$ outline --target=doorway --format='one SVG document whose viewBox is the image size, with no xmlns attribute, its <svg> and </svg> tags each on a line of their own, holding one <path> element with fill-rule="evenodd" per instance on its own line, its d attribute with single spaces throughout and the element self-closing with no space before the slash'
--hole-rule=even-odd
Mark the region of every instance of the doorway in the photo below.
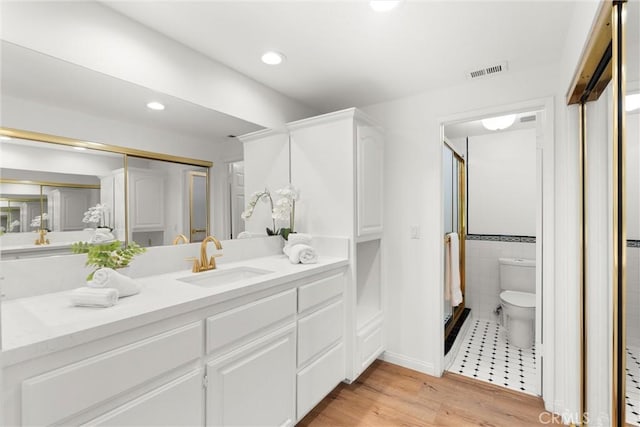
<svg viewBox="0 0 640 427">
<path fill-rule="evenodd" d="M 549 379 L 544 382 L 540 348 L 552 355 L 550 345 L 543 347 L 544 327 L 549 327 L 544 302 L 544 283 L 552 284 L 552 253 L 543 253 L 543 236 L 553 230 L 543 230 L 544 215 L 554 215 L 551 202 L 545 211 L 544 187 L 553 188 L 553 175 L 545 177 L 543 173 L 544 147 L 552 147 L 553 122 L 548 112 L 552 112 L 552 100 L 540 100 L 458 116 L 442 122 L 442 137 L 464 157 L 466 169 L 466 217 L 465 302 L 471 313 L 453 347 L 452 355 L 444 358 L 445 370 L 533 395 L 544 396 L 543 383 L 550 387 Z M 509 277 L 514 273 L 525 280 L 514 287 L 500 277 Z M 526 298 L 526 302 L 514 301 L 510 304 L 513 291 Z M 530 334 L 510 334 L 509 331 L 522 330 L 523 325 L 530 328 Z M 521 319 L 522 315 L 529 321 L 513 323 L 513 318 Z M 501 118 L 504 123 L 490 123 L 495 118 Z M 546 363 L 553 363 L 551 357 L 544 359 Z"/>
</svg>

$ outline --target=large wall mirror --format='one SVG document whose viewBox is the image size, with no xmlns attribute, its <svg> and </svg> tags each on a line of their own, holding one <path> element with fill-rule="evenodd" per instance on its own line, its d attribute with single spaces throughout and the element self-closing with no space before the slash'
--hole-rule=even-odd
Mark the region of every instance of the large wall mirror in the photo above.
<svg viewBox="0 0 640 427">
<path fill-rule="evenodd" d="M 2 94 L 0 99 L 2 136 L 0 147 L 0 244 L 3 259 L 69 253 L 70 242 L 89 239 L 97 226 L 110 227 L 115 238 L 122 241 L 135 241 L 143 246 L 170 245 L 180 233 L 192 242 L 200 241 L 210 233 L 221 239 L 235 238 L 245 228 L 240 216 L 243 208 L 243 145 L 234 137 L 262 129 L 258 125 L 60 60 L 1 40 L 0 70 Z M 99 204 L 104 207 L 98 222 L 83 222 L 86 211 Z M 166 110 L 159 114 L 144 107 L 151 100 L 159 100 L 166 104 Z M 35 246 L 39 230 L 47 230 L 48 245 Z M 124 170 L 129 170 L 126 190 Z"/>
</svg>

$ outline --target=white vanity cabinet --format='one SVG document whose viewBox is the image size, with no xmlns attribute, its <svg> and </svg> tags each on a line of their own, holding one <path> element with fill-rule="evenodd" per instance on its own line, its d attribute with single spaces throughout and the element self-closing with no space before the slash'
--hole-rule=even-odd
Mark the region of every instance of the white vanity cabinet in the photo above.
<svg viewBox="0 0 640 427">
<path fill-rule="evenodd" d="M 130 329 L 123 332 L 8 366 L 3 384 L 5 418 L 0 420 L 3 425 L 181 426 L 218 426 L 237 425 L 292 426 L 305 415 L 339 383 L 345 379 L 344 308 L 345 265 L 258 291 Z"/>
<path fill-rule="evenodd" d="M 300 420 L 316 405 L 338 384 L 345 379 L 344 328 L 344 274 L 340 272 L 312 281 L 298 288 L 297 355 L 297 420 Z"/>
<path fill-rule="evenodd" d="M 121 425 L 131 422 L 135 424 L 151 424 L 158 414 L 147 414 L 146 410 L 162 406 L 163 401 L 178 398 L 172 405 L 176 412 L 171 418 L 177 421 L 194 419 L 190 412 L 195 403 L 188 403 L 186 399 L 196 397 L 195 405 L 202 402 L 202 384 L 200 379 L 197 390 L 189 380 L 198 374 L 198 369 L 188 368 L 200 359 L 203 353 L 203 322 L 196 322 L 57 368 L 23 380 L 21 387 L 21 425 L 45 425 L 88 424 Z M 186 377 L 175 379 L 176 372 L 189 371 Z M 183 396 L 180 392 L 186 390 L 187 394 Z M 129 396 L 124 402 L 121 396 Z"/>
<path fill-rule="evenodd" d="M 357 109 L 352 108 L 294 122 L 287 125 L 291 136 L 291 182 L 305 194 L 310 194 L 310 198 L 304 198 L 296 206 L 297 219 L 296 228 L 312 235 L 341 235 L 350 238 L 350 268 L 347 277 L 345 296 L 345 334 L 346 378 L 353 381 L 385 350 L 384 325 L 385 291 L 381 259 L 383 255 L 383 167 L 384 151 L 383 130 L 368 117 Z"/>
<path fill-rule="evenodd" d="M 207 379 L 207 426 L 240 425 L 284 426 L 293 424 L 295 420 L 295 379 L 296 351 L 295 338 L 296 290 L 295 288 L 207 318 L 206 350 L 211 354 L 211 360 L 206 363 Z"/>
<path fill-rule="evenodd" d="M 383 211 L 383 199 L 382 195 L 383 183 L 383 160 L 384 150 L 382 133 L 375 127 L 359 122 L 356 126 L 356 169 L 357 173 L 356 182 L 357 216 L 356 237 L 361 238 L 367 236 L 378 236 L 382 233 Z"/>
</svg>

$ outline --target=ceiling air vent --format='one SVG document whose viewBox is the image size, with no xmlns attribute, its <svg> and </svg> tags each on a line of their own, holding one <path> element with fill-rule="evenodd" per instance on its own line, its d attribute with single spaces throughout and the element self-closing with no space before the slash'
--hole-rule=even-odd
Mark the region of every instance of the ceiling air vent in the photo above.
<svg viewBox="0 0 640 427">
<path fill-rule="evenodd" d="M 506 61 L 503 62 L 471 71 L 467 72 L 467 79 L 474 79 L 489 76 L 507 71 L 508 67 Z"/>
<path fill-rule="evenodd" d="M 519 121 L 522 123 L 535 121 L 536 120 L 536 116 L 535 115 L 531 115 L 529 116 L 524 116 L 520 117 Z"/>
</svg>

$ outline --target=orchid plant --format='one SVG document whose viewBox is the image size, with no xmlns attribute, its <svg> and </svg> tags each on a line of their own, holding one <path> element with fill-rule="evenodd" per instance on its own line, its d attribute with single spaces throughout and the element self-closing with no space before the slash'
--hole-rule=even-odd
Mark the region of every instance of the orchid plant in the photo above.
<svg viewBox="0 0 640 427">
<path fill-rule="evenodd" d="M 105 217 L 108 211 L 107 205 L 98 203 L 96 206 L 91 207 L 84 213 L 84 217 L 82 220 L 83 223 L 92 224 L 96 228 L 100 223 L 100 227 L 104 227 Z"/>
<path fill-rule="evenodd" d="M 247 208 L 241 215 L 245 221 L 251 217 L 258 202 L 261 200 L 265 203 L 269 202 L 273 227 L 272 229 L 268 228 L 266 230 L 268 235 L 280 235 L 287 240 L 290 233 L 294 232 L 295 216 L 295 203 L 299 198 L 299 190 L 289 183 L 287 186 L 276 191 L 280 198 L 274 203 L 272 196 L 268 189 L 258 192 L 253 193 L 249 201 Z M 278 229 L 276 227 L 276 220 L 283 221 L 289 220 L 289 227 Z"/>
<path fill-rule="evenodd" d="M 48 220 L 48 213 L 44 213 L 41 215 L 39 215 L 33 218 L 30 225 L 32 227 L 36 227 L 40 229 L 45 227 L 44 223 Z"/>
</svg>

